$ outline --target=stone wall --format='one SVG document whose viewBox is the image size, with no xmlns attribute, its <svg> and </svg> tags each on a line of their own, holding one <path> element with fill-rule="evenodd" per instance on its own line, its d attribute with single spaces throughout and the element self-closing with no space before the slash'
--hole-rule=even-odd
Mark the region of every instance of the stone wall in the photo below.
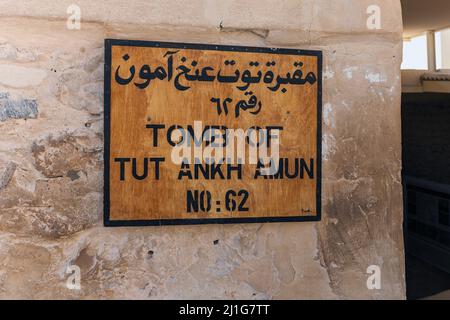
<svg viewBox="0 0 450 320">
<path fill-rule="evenodd" d="M 0 298 L 139 298 L 313 299 L 386 298 L 403 299 L 405 295 L 402 226 L 400 112 L 401 8 L 398 0 L 285 0 L 217 1 L 213 0 L 143 1 L 75 1 L 81 9 L 81 30 L 66 29 L 67 8 L 73 1 L 3 0 L 0 4 Z M 296 48 L 324 50 L 323 123 L 323 220 L 317 223 L 287 223 L 235 225 L 175 226 L 134 228 L 106 228 L 102 227 L 103 71 L 103 42 L 104 38 L 116 38 Z M 65 285 L 67 267 L 74 264 L 81 266 L 82 290 L 68 290 Z M 366 8 L 373 4 L 381 6 L 381 30 L 368 30 Z M 367 290 L 368 265 L 381 266 L 381 290 Z"/>
</svg>

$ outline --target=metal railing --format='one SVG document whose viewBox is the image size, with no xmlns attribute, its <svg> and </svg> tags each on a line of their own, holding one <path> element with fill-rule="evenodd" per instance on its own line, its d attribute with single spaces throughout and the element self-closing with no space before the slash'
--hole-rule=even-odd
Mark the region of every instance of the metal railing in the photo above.
<svg viewBox="0 0 450 320">
<path fill-rule="evenodd" d="M 405 225 L 406 242 L 405 246 L 408 253 L 433 265 L 447 272 L 450 272 L 450 185 L 442 184 L 409 176 L 403 176 L 404 195 Z"/>
</svg>

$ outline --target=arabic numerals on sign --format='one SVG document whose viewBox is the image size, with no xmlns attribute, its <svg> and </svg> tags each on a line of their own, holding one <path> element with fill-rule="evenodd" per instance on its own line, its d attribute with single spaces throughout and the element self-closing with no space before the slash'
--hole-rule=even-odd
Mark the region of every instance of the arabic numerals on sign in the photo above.
<svg viewBox="0 0 450 320">
<path fill-rule="evenodd" d="M 195 213 L 202 212 L 207 213 L 214 212 L 214 207 L 216 213 L 221 213 L 221 205 L 222 201 L 220 200 L 213 202 L 212 196 L 210 191 L 205 190 L 201 191 L 197 190 L 187 190 L 187 213 Z M 246 190 L 242 189 L 237 191 L 233 190 L 227 190 L 225 194 L 224 200 L 226 211 L 231 212 L 246 212 L 250 210 L 247 203 L 250 193 Z"/>
</svg>

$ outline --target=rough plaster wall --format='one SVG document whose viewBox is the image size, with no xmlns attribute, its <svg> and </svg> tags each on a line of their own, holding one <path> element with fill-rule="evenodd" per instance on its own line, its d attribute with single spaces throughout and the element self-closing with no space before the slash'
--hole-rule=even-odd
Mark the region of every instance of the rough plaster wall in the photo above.
<svg viewBox="0 0 450 320">
<path fill-rule="evenodd" d="M 402 231 L 400 105 L 401 16 L 399 0 L 284 0 L 274 5 L 273 1 L 126 1 L 93 2 L 85 0 L 76 2 L 82 9 L 82 29 L 74 31 L 66 30 L 67 6 L 74 1 L 25 1 L 3 0 L 0 5 L 0 110 L 4 110 L 0 119 L 0 298 L 307 298 L 401 298 L 405 296 Z M 323 129 L 323 221 L 314 223 L 145 227 L 141 228 L 102 228 L 103 38 L 118 38 L 318 49 L 324 51 Z M 82 273 L 82 291 L 72 291 L 65 288 L 66 268 L 72 264 L 80 265 Z M 382 8 L 382 30 L 366 29 L 366 7 L 376 3 Z M 382 273 L 382 290 L 368 290 L 366 268 L 372 264 L 380 265 Z"/>
</svg>

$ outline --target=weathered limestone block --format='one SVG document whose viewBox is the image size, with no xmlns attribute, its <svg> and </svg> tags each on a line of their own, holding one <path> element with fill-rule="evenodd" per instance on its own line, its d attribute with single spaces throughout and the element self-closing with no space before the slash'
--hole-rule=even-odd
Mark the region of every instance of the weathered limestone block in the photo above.
<svg viewBox="0 0 450 320">
<path fill-rule="evenodd" d="M 54 178 L 67 176 L 73 181 L 80 178 L 80 174 L 100 170 L 99 166 L 101 147 L 98 137 L 90 137 L 89 132 L 85 133 L 81 132 L 64 132 L 56 137 L 52 135 L 38 141 L 34 141 L 31 148 L 32 154 L 35 160 L 35 166 L 46 178 Z"/>
<path fill-rule="evenodd" d="M 315 278 L 327 278 L 326 270 L 320 267 L 318 252 L 309 250 L 317 239 L 314 228 L 295 225 L 287 226 L 279 225 L 263 225 L 233 226 L 212 230 L 209 226 L 184 227 L 183 233 L 173 232 L 173 227 L 163 227 L 149 232 L 145 228 L 135 229 L 131 232 L 123 228 L 117 229 L 94 228 L 71 237 L 54 240 L 41 239 L 37 245 L 26 238 L 4 233 L 0 240 L 0 265 L 3 271 L 1 286 L 9 291 L 0 291 L 0 299 L 12 294 L 16 297 L 53 298 L 69 297 L 74 298 L 118 298 L 130 296 L 141 299 L 219 298 L 244 299 L 292 298 L 292 294 L 312 298 L 336 298 L 325 280 L 319 288 L 317 282 L 310 282 Z M 75 264 L 81 267 L 82 291 L 71 291 L 64 287 L 67 265 Z M 32 264 L 39 267 L 30 274 L 26 274 Z M 21 258 L 28 265 L 22 266 Z M 304 266 L 298 270 L 298 263 Z M 182 247 L 180 243 L 189 244 Z"/>
<path fill-rule="evenodd" d="M 154 0 L 149 1 L 141 0 L 136 0 L 125 3 L 119 0 L 113 0 L 102 2 L 94 2 L 87 0 L 78 0 L 77 4 L 81 9 L 85 20 L 102 22 L 110 24 L 127 23 L 133 22 L 139 25 L 164 26 L 179 26 L 209 28 L 232 28 L 246 31 L 255 29 L 268 30 L 277 30 L 314 31 L 336 33 L 352 33 L 367 32 L 366 22 L 367 18 L 366 11 L 370 5 L 379 5 L 383 15 L 383 29 L 376 31 L 381 33 L 390 32 L 398 34 L 402 32 L 401 15 L 401 9 L 398 1 L 375 0 L 342 0 L 338 1 L 320 0 L 283 0 L 276 4 L 270 0 L 252 0 L 248 1 L 230 0 L 226 1 L 204 0 L 188 0 L 176 1 Z M 8 0 L 3 0 L 1 16 L 18 16 L 68 19 L 67 8 L 74 2 L 69 0 L 60 1 L 56 4 L 50 1 L 29 0 L 25 6 L 22 1 Z"/>
<path fill-rule="evenodd" d="M 399 0 L 322 0 L 252 1 L 224 1 L 202 0 L 180 1 L 76 1 L 81 9 L 81 30 L 66 29 L 67 8 L 73 1 L 23 1 L 3 0 L 0 5 L 0 160 L 0 298 L 225 298 L 236 299 L 365 298 L 405 298 L 402 226 L 400 111 L 401 12 Z M 323 115 L 323 217 L 320 223 L 184 226 L 109 229 L 102 226 L 103 140 L 103 40 L 112 38 L 285 47 L 322 50 L 324 54 Z M 75 264 L 81 268 L 81 290 L 69 290 L 65 285 L 67 267 Z M 381 6 L 382 29 L 368 30 L 366 8 L 373 4 Z M 368 290 L 366 269 L 371 265 L 380 265 L 382 280 L 381 290 Z M 34 101 L 35 109 L 26 111 L 23 101 Z M 1 102 L 10 101 L 9 112 Z"/>
<path fill-rule="evenodd" d="M 43 236 L 56 237 L 75 233 L 98 223 L 101 213 L 101 200 L 99 176 L 101 154 L 101 150 L 99 138 L 91 133 L 82 130 L 75 132 L 64 132 L 57 136 L 51 135 L 33 142 L 31 146 L 31 154 L 34 159 L 34 167 L 43 177 L 36 180 L 33 192 L 21 190 L 20 186 L 14 183 L 4 191 L 0 205 L 0 230 L 14 231 L 21 234 L 35 233 Z"/>
</svg>

